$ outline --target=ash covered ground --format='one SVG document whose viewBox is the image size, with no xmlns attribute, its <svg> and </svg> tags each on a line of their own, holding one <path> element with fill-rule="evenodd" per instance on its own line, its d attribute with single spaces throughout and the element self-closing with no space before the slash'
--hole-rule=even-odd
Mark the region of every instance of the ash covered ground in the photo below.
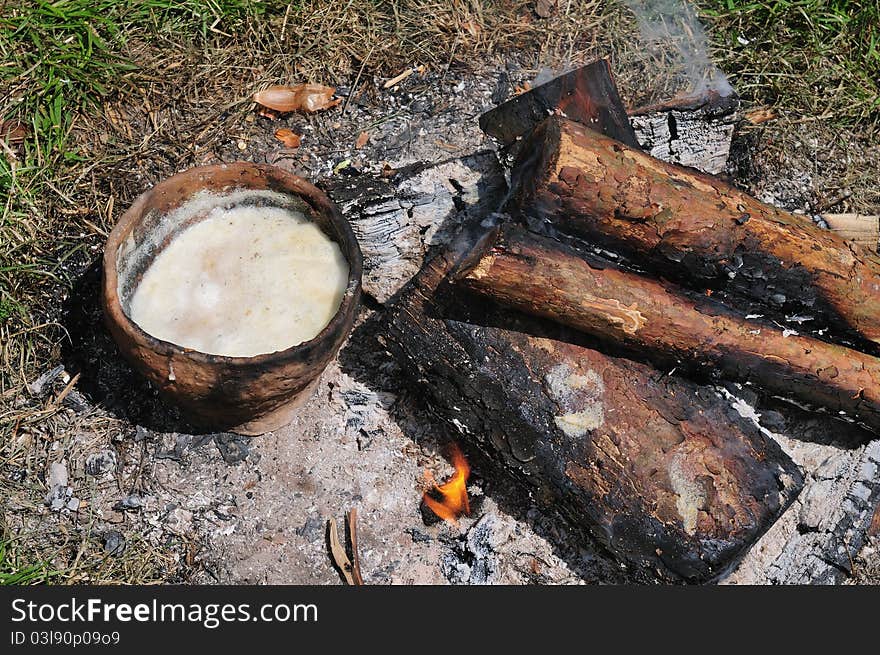
<svg viewBox="0 0 880 655">
<path fill-rule="evenodd" d="M 51 422 L 18 428 L 3 473 L 15 490 L 5 504 L 5 521 L 15 534 L 74 544 L 74 563 L 90 558 L 89 580 L 154 579 L 191 582 L 340 584 L 327 545 L 327 520 L 357 506 L 361 567 L 366 584 L 511 583 L 571 584 L 627 581 L 631 575 L 593 545 L 569 537 L 564 521 L 537 508 L 528 496 L 483 479 L 477 469 L 469 485 L 475 512 L 455 525 L 427 520 L 420 506 L 426 468 L 442 480 L 452 471 L 441 455 L 448 439 L 383 353 L 364 349 L 356 333 L 323 374 L 315 392 L 289 427 L 253 439 L 226 434 L 194 435 L 120 359 L 101 325 L 97 303 L 98 271 L 94 265 L 83 274 L 60 319 L 70 334 L 70 343 L 45 370 L 56 374 L 33 386 L 32 395 L 51 403 L 76 373 L 80 375 Z M 318 182 L 468 155 L 495 146 L 478 128 L 477 115 L 507 98 L 536 71 L 507 62 L 410 76 L 392 90 L 381 90 L 380 80 L 360 93 L 340 87 L 345 100 L 340 111 L 272 120 L 251 111 L 235 114 L 224 136 L 192 154 L 196 163 L 247 160 L 271 162 Z M 793 419 L 771 407 L 758 407 L 761 422 L 807 472 L 808 483 L 799 500 L 726 578 L 731 583 L 812 581 L 869 580 L 877 567 L 876 543 L 839 545 L 853 522 L 843 506 L 877 494 L 862 481 L 874 479 L 880 462 L 877 445 L 840 422 Z M 813 212 L 827 180 L 838 179 L 835 143 L 817 134 L 791 132 L 795 143 L 783 168 L 765 152 L 778 153 L 754 134 L 739 135 L 730 172 L 737 183 L 786 208 Z M 303 133 L 303 147 L 285 151 L 272 134 L 281 126 Z M 126 186 L 138 193 L 176 167 L 130 176 Z M 746 389 L 731 389 L 746 414 L 761 402 Z M 383 307 L 374 297 L 361 309 L 360 324 Z M 816 553 L 814 567 L 803 566 L 804 553 Z M 854 148 L 849 157 L 871 157 L 869 150 Z M 361 149 L 354 144 L 364 130 L 370 139 Z"/>
</svg>

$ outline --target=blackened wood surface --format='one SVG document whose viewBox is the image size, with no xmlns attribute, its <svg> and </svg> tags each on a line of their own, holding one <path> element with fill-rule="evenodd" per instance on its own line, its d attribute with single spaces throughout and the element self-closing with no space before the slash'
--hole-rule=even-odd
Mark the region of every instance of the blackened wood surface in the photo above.
<svg viewBox="0 0 880 655">
<path fill-rule="evenodd" d="M 493 306 L 480 298 L 473 304 L 441 283 L 464 247 L 461 243 L 429 262 L 391 306 L 383 342 L 424 394 L 436 413 L 458 432 L 468 451 L 481 453 L 483 461 L 516 481 L 541 503 L 563 511 L 575 533 L 589 530 L 619 559 L 635 567 L 637 579 L 704 581 L 719 573 L 773 522 L 801 487 L 801 475 L 790 459 L 749 421 L 739 416 L 715 391 L 640 364 L 540 334 L 533 319 Z"/>
<path fill-rule="evenodd" d="M 880 358 L 783 330 L 770 324 L 746 320 L 709 297 L 685 292 L 682 288 L 615 267 L 611 262 L 513 226 L 493 229 L 495 236 L 482 244 L 483 254 L 474 253 L 466 270 L 460 271 L 460 284 L 505 305 L 573 327 L 667 367 L 684 366 L 690 370 L 709 367 L 729 379 L 753 383 L 778 395 L 825 407 L 835 414 L 842 410 L 874 430 L 880 430 Z"/>
<path fill-rule="evenodd" d="M 815 225 L 809 220 L 762 203 L 727 184 L 693 170 L 666 163 L 570 121 L 553 116 L 536 129 L 522 149 L 523 154 L 513 177 L 520 182 L 515 203 L 523 214 L 548 220 L 559 228 L 624 251 L 659 272 L 690 285 L 720 289 L 743 295 L 787 312 L 826 317 L 841 333 L 880 343 L 880 256 Z"/>
<path fill-rule="evenodd" d="M 482 151 L 464 157 L 431 164 L 416 164 L 402 169 L 387 178 L 370 175 L 347 177 L 338 176 L 325 181 L 326 192 L 340 208 L 351 225 L 360 245 L 364 263 L 363 288 L 365 292 L 383 304 L 419 271 L 430 248 L 447 243 L 457 229 L 460 222 L 470 216 L 482 216 L 497 210 L 508 190 L 503 170 L 494 152 Z"/>
<path fill-rule="evenodd" d="M 573 70 L 507 101 L 480 116 L 479 123 L 482 130 L 508 145 L 525 135 L 548 116 L 559 112 L 572 119 L 637 148 L 637 140 L 613 80 L 608 61 L 603 59 Z"/>
<path fill-rule="evenodd" d="M 702 96 L 687 98 L 678 98 L 663 104 L 638 108 L 629 112 L 629 117 L 640 147 L 658 159 L 696 168 L 706 173 L 719 174 L 725 170 L 737 117 L 739 98 L 734 95 L 723 97 L 714 92 L 708 92 Z"/>
</svg>

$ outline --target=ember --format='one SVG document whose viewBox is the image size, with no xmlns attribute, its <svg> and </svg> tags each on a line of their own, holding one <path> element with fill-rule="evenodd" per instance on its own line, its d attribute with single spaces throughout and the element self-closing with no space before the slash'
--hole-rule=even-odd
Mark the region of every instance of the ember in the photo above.
<svg viewBox="0 0 880 655">
<path fill-rule="evenodd" d="M 425 478 L 428 488 L 423 497 L 424 504 L 441 519 L 454 522 L 461 516 L 470 514 L 470 509 L 466 484 L 470 474 L 470 468 L 464 456 L 457 445 L 453 443 L 450 448 L 450 458 L 455 472 L 448 482 L 438 485 L 431 471 L 425 470 Z"/>
</svg>

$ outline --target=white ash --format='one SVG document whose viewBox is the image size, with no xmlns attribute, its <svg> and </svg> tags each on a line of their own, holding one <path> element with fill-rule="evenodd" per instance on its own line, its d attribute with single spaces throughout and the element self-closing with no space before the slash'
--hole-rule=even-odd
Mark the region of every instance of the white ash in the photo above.
<svg viewBox="0 0 880 655">
<path fill-rule="evenodd" d="M 56 512 L 60 511 L 66 508 L 71 511 L 75 511 L 79 508 L 80 500 L 73 496 L 73 491 L 72 487 L 68 486 L 69 478 L 67 465 L 65 461 L 51 463 L 48 469 L 46 482 L 48 491 L 45 497 L 45 502 L 51 511 Z"/>
</svg>

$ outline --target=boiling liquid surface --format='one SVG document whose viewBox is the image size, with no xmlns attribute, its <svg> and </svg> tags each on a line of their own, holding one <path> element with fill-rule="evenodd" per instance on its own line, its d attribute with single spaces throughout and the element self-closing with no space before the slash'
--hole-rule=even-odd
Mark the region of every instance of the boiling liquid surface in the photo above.
<svg viewBox="0 0 880 655">
<path fill-rule="evenodd" d="M 184 230 L 155 258 L 132 296 L 129 311 L 130 318 L 150 335 L 184 347 L 212 354 L 243 357 L 279 351 L 312 339 L 329 323 L 338 310 L 347 286 L 349 267 L 339 247 L 301 213 L 277 207 L 238 206 L 231 209 L 215 208 L 207 218 Z"/>
</svg>

